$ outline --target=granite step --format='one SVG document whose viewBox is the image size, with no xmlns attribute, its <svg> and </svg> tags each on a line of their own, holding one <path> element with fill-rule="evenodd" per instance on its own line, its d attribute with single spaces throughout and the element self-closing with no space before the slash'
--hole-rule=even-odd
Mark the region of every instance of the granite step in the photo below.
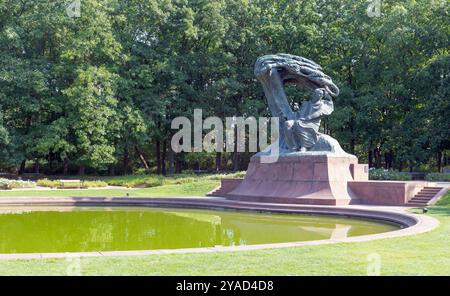
<svg viewBox="0 0 450 296">
<path fill-rule="evenodd" d="M 433 195 L 433 196 L 437 194 L 439 191 L 431 192 L 425 192 L 421 191 L 416 194 L 418 195 Z"/>
<path fill-rule="evenodd" d="M 434 191 L 428 190 L 426 191 L 422 190 L 418 193 L 421 194 L 435 194 L 439 192 L 440 190 L 440 189 L 438 190 L 432 190 Z"/>
<path fill-rule="evenodd" d="M 428 201 L 432 199 L 432 196 L 431 198 L 429 197 L 417 196 L 413 196 L 415 197 L 411 198 L 411 200 L 424 200 Z"/>
<path fill-rule="evenodd" d="M 434 197 L 436 194 L 420 194 L 420 193 L 414 196 L 415 197 L 430 198 L 430 199 Z"/>
<path fill-rule="evenodd" d="M 225 194 L 225 192 L 223 190 L 219 189 L 216 190 L 208 194 L 210 196 L 221 196 Z"/>
<path fill-rule="evenodd" d="M 441 191 L 442 187 L 425 187 L 419 191 L 407 204 L 407 206 L 425 206 Z"/>
<path fill-rule="evenodd" d="M 442 188 L 438 187 L 426 187 L 421 190 L 406 204 L 407 206 L 416 207 L 423 207 L 427 206 L 430 201 L 439 193 Z"/>
<path fill-rule="evenodd" d="M 413 199 L 408 202 L 419 203 L 423 203 L 428 204 L 428 203 L 430 200 L 417 199 Z"/>
<path fill-rule="evenodd" d="M 424 207 L 428 205 L 425 203 L 414 203 L 410 202 L 406 204 L 406 206 L 417 207 Z"/>
</svg>

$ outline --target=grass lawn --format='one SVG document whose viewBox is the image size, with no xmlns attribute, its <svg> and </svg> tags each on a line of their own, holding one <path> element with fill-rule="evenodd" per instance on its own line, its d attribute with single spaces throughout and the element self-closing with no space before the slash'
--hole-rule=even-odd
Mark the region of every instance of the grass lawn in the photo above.
<svg viewBox="0 0 450 296">
<path fill-rule="evenodd" d="M 187 196 L 203 196 L 208 192 L 215 188 L 219 185 L 222 178 L 239 178 L 244 176 L 246 172 L 235 172 L 237 173 L 219 174 L 210 174 L 198 175 L 190 173 L 183 174 L 179 174 L 172 176 L 164 176 L 151 174 L 147 175 L 131 175 L 110 177 L 88 176 L 84 177 L 78 176 L 61 177 L 64 179 L 82 179 L 91 183 L 98 182 L 107 185 L 129 187 L 125 188 L 104 189 L 100 188 L 86 189 L 68 189 L 34 190 L 30 189 L 24 190 L 16 189 L 12 191 L 6 190 L 0 190 L 0 198 L 6 196 L 12 197 L 17 196 L 48 196 L 52 197 L 63 196 L 78 196 L 82 197 L 91 196 L 114 197 L 123 197 L 127 196 L 134 197 L 154 197 Z M 38 186 L 51 187 L 57 187 L 60 183 L 54 175 L 53 180 L 45 179 L 41 179 L 37 181 Z"/>
<path fill-rule="evenodd" d="M 438 228 L 428 233 L 404 237 L 354 243 L 342 243 L 330 245 L 312 246 L 306 246 L 291 248 L 253 251 L 193 254 L 178 254 L 156 255 L 133 257 L 112 257 L 84 258 L 80 259 L 82 275 L 366 275 L 370 256 L 379 255 L 381 262 L 381 275 L 450 275 L 450 193 L 436 206 L 430 207 L 429 215 L 439 219 L 441 224 Z M 0 275 L 65 275 L 73 263 L 73 259 L 48 259 L 44 260 L 32 260 L 0 261 Z"/>
<path fill-rule="evenodd" d="M 0 197 L 29 196 L 43 197 L 48 196 L 54 197 L 59 196 L 79 196 L 84 197 L 88 196 L 109 197 L 125 197 L 128 193 L 130 197 L 147 197 L 192 196 L 203 196 L 221 183 L 217 180 L 203 179 L 198 181 L 189 183 L 163 185 L 149 188 L 111 189 L 65 189 L 43 190 L 15 190 L 11 191 L 7 190 L 0 191 Z"/>
</svg>

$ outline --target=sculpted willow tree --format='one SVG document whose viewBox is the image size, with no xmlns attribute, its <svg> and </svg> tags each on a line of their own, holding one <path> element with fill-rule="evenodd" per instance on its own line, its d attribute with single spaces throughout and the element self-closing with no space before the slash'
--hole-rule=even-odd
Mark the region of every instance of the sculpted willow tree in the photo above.
<svg viewBox="0 0 450 296">
<path fill-rule="evenodd" d="M 336 140 L 329 136 L 319 132 L 321 118 L 331 114 L 334 109 L 332 98 L 339 94 L 339 90 L 330 77 L 324 74 L 321 67 L 316 63 L 303 57 L 287 54 L 277 54 L 259 57 L 255 65 L 255 75 L 262 84 L 272 116 L 280 118 L 280 135 L 278 143 L 281 154 L 298 151 L 302 152 L 311 151 L 320 151 L 336 153 L 345 153 Z M 310 100 L 303 103 L 299 111 L 294 112 L 290 106 L 284 89 L 284 85 L 290 83 L 298 85 L 308 88 L 314 91 Z"/>
</svg>

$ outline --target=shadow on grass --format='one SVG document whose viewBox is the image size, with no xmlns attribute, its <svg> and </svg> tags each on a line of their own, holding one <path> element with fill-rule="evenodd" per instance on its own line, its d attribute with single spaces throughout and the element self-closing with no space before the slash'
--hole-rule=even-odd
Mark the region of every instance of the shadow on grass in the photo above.
<svg viewBox="0 0 450 296">
<path fill-rule="evenodd" d="M 443 196 L 442 198 L 436 205 L 427 207 L 429 211 L 428 213 L 431 214 L 443 216 L 450 216 L 450 192 Z M 408 211 L 415 214 L 422 214 L 424 209 L 420 208 L 413 208 Z"/>
<path fill-rule="evenodd" d="M 447 192 L 447 194 L 441 198 L 441 199 L 435 206 L 429 207 L 431 213 L 434 214 L 445 216 L 450 216 L 450 192 Z"/>
<path fill-rule="evenodd" d="M 450 207 L 439 206 L 435 206 L 430 208 L 430 213 L 433 214 L 445 216 L 450 216 Z"/>
</svg>

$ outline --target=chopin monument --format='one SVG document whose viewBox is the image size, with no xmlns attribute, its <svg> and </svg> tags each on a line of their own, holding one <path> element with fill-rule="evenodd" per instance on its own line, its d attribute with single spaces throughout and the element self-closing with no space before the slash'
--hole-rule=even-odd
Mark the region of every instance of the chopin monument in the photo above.
<svg viewBox="0 0 450 296">
<path fill-rule="evenodd" d="M 329 136 L 319 132 L 321 118 L 331 114 L 334 109 L 333 98 L 339 96 L 339 89 L 316 62 L 297 56 L 288 54 L 264 55 L 257 59 L 255 66 L 255 75 L 262 85 L 272 116 L 279 118 L 280 128 L 278 141 L 251 158 L 245 179 L 224 191 L 226 198 L 235 200 L 265 202 L 334 205 L 344 205 L 352 203 L 358 200 L 348 183 L 354 181 L 368 181 L 368 166 L 359 164 L 356 156 L 348 154 L 342 149 L 337 140 Z M 303 102 L 298 111 L 293 111 L 288 102 L 284 87 L 288 83 L 295 84 L 311 91 L 311 97 L 309 101 Z M 272 157 L 274 149 L 278 154 L 273 162 L 261 160 Z"/>
<path fill-rule="evenodd" d="M 287 54 L 279 54 L 277 55 L 269 55 L 260 57 L 256 62 L 254 71 L 257 78 L 261 83 L 271 112 L 273 117 L 278 117 L 281 126 L 280 131 L 279 146 L 280 156 L 297 151 L 303 152 L 312 151 L 331 153 L 345 154 L 337 141 L 329 136 L 324 134 L 319 133 L 321 118 L 331 114 L 334 109 L 332 98 L 338 96 L 339 90 L 337 86 L 332 82 L 331 78 L 323 73 L 321 67 L 314 62 L 304 58 Z M 284 90 L 284 85 L 288 83 L 295 84 L 312 90 L 311 100 L 303 103 L 299 111 L 295 112 L 291 110 L 289 103 Z"/>
</svg>

